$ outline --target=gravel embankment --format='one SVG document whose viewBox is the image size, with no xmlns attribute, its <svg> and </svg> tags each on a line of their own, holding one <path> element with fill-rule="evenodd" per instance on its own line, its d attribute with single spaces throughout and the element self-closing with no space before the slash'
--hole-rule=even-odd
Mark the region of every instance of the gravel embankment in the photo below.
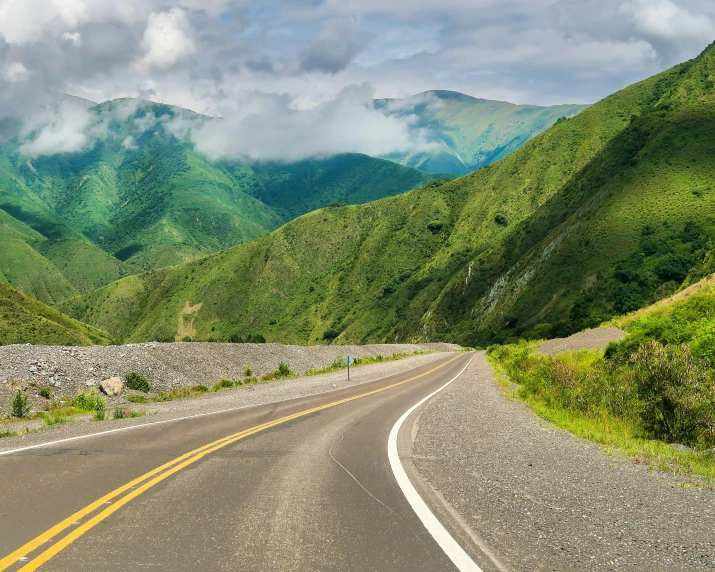
<svg viewBox="0 0 715 572">
<path fill-rule="evenodd" d="M 615 327 L 608 328 L 599 328 L 577 333 L 566 338 L 557 338 L 547 341 L 540 345 L 536 352 L 548 355 L 555 355 L 562 352 L 579 350 L 584 349 L 601 349 L 606 347 L 610 342 L 623 340 L 627 333 Z"/>
<path fill-rule="evenodd" d="M 348 383 L 345 370 L 312 376 L 286 379 L 204 394 L 200 397 L 142 405 L 131 405 L 131 409 L 147 412 L 144 417 L 107 421 L 99 423 L 86 419 L 19 436 L 0 439 L 0 451 L 12 449 L 119 428 L 154 423 L 194 415 L 205 414 L 224 410 L 298 398 L 369 382 L 435 361 L 446 355 L 445 353 L 433 353 L 404 358 L 399 360 L 356 367 L 351 372 L 351 379 Z M 19 432 L 26 428 L 35 429 L 42 424 L 38 422 L 17 422 L 7 425 L 0 425 L 0 431 L 4 428 Z"/>
<path fill-rule="evenodd" d="M 523 403 L 506 398 L 498 387 L 484 353 L 479 353 L 460 379 L 444 390 L 425 408 L 419 420 L 412 461 L 420 475 L 436 488 L 506 567 L 513 570 L 670 570 L 715 568 L 715 491 L 705 488 L 685 488 L 674 474 L 656 471 L 617 455 L 609 456 L 599 446 L 583 441 L 535 416 Z"/>
<path fill-rule="evenodd" d="M 223 377 L 232 378 L 242 377 L 245 366 L 251 366 L 256 376 L 276 370 L 281 361 L 286 362 L 296 374 L 327 366 L 337 358 L 348 354 L 357 357 L 410 353 L 423 350 L 449 351 L 461 347 L 453 344 L 379 344 L 359 346 L 296 346 L 276 344 L 178 343 L 144 343 L 120 346 L 65 347 L 49 346 L 13 345 L 0 347 L 0 413 L 8 411 L 9 397 L 18 387 L 24 387 L 31 382 L 44 386 L 50 386 L 54 396 L 73 396 L 99 384 L 102 379 L 114 376 L 123 377 L 128 371 L 136 371 L 148 378 L 153 391 L 166 391 L 176 387 L 185 387 L 201 383 L 211 385 Z M 28 392 L 33 402 L 38 400 L 32 392 Z"/>
</svg>

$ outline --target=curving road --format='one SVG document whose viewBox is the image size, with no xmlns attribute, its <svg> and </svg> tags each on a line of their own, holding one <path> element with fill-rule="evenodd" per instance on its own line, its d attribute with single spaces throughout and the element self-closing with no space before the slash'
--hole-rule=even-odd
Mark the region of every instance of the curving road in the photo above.
<svg viewBox="0 0 715 572">
<path fill-rule="evenodd" d="M 415 507 L 422 499 L 410 489 L 408 475 L 396 476 L 401 464 L 388 458 L 388 439 L 392 431 L 398 451 L 409 445 L 418 407 L 397 424 L 406 412 L 459 375 L 474 354 L 456 354 L 381 380 L 320 395 L 131 430 L 98 435 L 0 456 L 0 570 L 203 570 L 468 570 L 491 569 L 478 549 L 463 540 L 457 524 L 442 516 L 430 524 L 431 509 Z M 453 539 L 459 538 L 466 553 Z"/>
</svg>

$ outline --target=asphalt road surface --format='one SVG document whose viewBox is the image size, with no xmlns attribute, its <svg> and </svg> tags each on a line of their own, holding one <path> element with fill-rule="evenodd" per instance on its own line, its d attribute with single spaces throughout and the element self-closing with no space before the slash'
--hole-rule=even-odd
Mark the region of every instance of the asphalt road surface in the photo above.
<svg viewBox="0 0 715 572">
<path fill-rule="evenodd" d="M 86 438 L 0 456 L 0 570 L 8 570 L 212 570 L 453 570 L 457 568 L 406 498 L 388 458 L 388 438 L 397 421 L 416 404 L 461 373 L 474 354 L 455 354 L 385 379 L 316 396 Z M 417 409 L 402 426 L 396 442 L 409 442 Z M 464 546 L 475 562 L 482 558 L 473 547 Z M 442 522 L 448 531 L 455 523 Z"/>
</svg>

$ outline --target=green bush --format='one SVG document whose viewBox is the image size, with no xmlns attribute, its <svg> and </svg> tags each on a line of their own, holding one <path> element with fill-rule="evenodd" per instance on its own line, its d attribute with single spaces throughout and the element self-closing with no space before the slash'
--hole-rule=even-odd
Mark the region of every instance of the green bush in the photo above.
<svg viewBox="0 0 715 572">
<path fill-rule="evenodd" d="M 71 402 L 72 407 L 84 412 L 94 412 L 95 416 L 94 415 L 95 420 L 102 421 L 105 419 L 105 411 L 106 403 L 104 398 L 94 393 L 86 393 L 82 392 L 75 397 Z"/>
<path fill-rule="evenodd" d="M 11 405 L 12 415 L 19 418 L 24 418 L 28 416 L 32 407 L 29 403 L 28 398 L 22 390 L 18 389 L 15 394 L 12 400 Z"/>
<path fill-rule="evenodd" d="M 51 388 L 48 386 L 38 386 L 37 389 L 37 394 L 46 399 L 50 399 L 52 397 Z"/>
<path fill-rule="evenodd" d="M 133 390 L 140 391 L 147 393 L 150 391 L 150 386 L 146 378 L 135 371 L 130 371 L 125 376 L 126 383 L 128 388 Z"/>
<path fill-rule="evenodd" d="M 295 374 L 290 368 L 288 364 L 284 362 L 280 362 L 278 369 L 273 372 L 274 378 L 284 378 L 294 376 Z"/>
<path fill-rule="evenodd" d="M 248 365 L 244 367 L 244 377 L 251 377 L 253 376 L 253 372 L 252 368 Z"/>
<path fill-rule="evenodd" d="M 135 395 L 131 395 L 127 396 L 127 401 L 131 402 L 132 403 L 143 404 L 148 403 L 151 401 L 146 396 L 138 394 L 133 394 Z"/>
<path fill-rule="evenodd" d="M 214 389 L 221 389 L 234 387 L 235 384 L 233 380 L 226 378 L 222 378 L 220 381 L 215 384 Z"/>
<path fill-rule="evenodd" d="M 594 351 L 570 352 L 553 357 L 532 354 L 530 344 L 495 346 L 488 350 L 488 354 L 505 368 L 511 379 L 519 385 L 519 395 L 524 398 L 534 398 L 550 407 L 579 413 L 595 419 L 603 419 L 608 416 L 629 421 L 641 428 L 644 436 L 670 443 L 679 443 L 703 448 L 715 446 L 715 381 L 705 362 L 692 354 L 688 346 L 664 345 L 654 340 L 647 343 L 642 343 L 626 358 L 615 343 L 605 357 Z"/>
<path fill-rule="evenodd" d="M 642 405 L 641 418 L 646 429 L 655 437 L 666 441 L 692 445 L 703 444 L 707 446 L 715 445 L 715 384 L 700 360 L 694 357 L 687 346 L 665 346 L 656 341 L 652 341 L 648 344 L 641 345 L 631 358 L 633 376 Z"/>
<path fill-rule="evenodd" d="M 202 394 L 200 393 L 205 393 L 210 391 L 209 387 L 203 384 L 197 384 L 199 385 L 192 386 L 190 389 L 192 392 Z"/>
</svg>

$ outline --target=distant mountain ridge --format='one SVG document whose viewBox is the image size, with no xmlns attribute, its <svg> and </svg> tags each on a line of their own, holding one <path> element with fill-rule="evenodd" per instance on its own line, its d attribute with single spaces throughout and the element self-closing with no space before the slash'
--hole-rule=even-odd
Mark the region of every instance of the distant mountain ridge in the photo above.
<svg viewBox="0 0 715 572">
<path fill-rule="evenodd" d="M 335 202 L 364 202 L 404 192 L 431 181 L 435 176 L 366 155 L 349 155 L 302 162 L 252 165 L 239 161 L 214 163 L 195 152 L 187 138 L 178 138 L 168 130 L 166 120 L 179 117 L 188 122 L 208 121 L 207 117 L 180 108 L 138 100 L 120 99 L 94 105 L 85 100 L 63 96 L 57 101 L 89 111 L 100 135 L 86 151 L 28 157 L 14 138 L 0 144 L 0 238 L 4 246 L 0 254 L 0 278 L 49 304 L 88 291 L 130 274 L 184 262 L 265 234 L 298 215 Z"/>
<path fill-rule="evenodd" d="M 220 339 L 259 333 L 271 341 L 294 343 L 442 340 L 478 346 L 512 339 L 562 336 L 649 304 L 715 271 L 715 184 L 715 43 L 698 57 L 620 91 L 542 133 L 505 158 L 459 179 L 358 206 L 336 206 L 307 214 L 262 237 L 196 261 L 131 277 L 62 304 L 60 309 L 125 341 L 173 339 L 187 303 L 202 307 L 191 316 L 197 340 Z"/>
<path fill-rule="evenodd" d="M 384 157 L 399 163 L 428 172 L 465 174 L 501 159 L 517 149 L 527 141 L 552 126 L 562 117 L 572 117 L 589 106 L 569 104 L 544 107 L 531 105 L 517 105 L 506 102 L 475 98 L 458 92 L 442 90 L 433 90 L 402 99 L 381 99 L 375 101 L 375 106 L 389 114 L 417 116 L 417 126 L 427 130 L 436 148 L 430 150 L 410 152 L 406 154 L 392 154 Z"/>
</svg>

